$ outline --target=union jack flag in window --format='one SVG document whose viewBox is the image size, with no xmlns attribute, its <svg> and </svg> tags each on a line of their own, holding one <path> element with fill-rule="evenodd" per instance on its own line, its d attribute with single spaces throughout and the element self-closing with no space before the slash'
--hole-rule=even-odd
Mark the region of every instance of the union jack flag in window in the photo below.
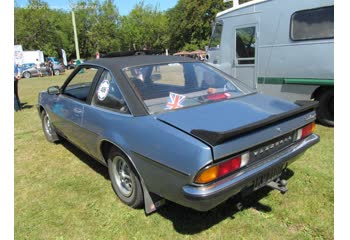
<svg viewBox="0 0 350 240">
<path fill-rule="evenodd" d="M 166 109 L 174 109 L 181 108 L 183 107 L 183 103 L 186 97 L 186 96 L 170 92 L 167 104 L 165 108 Z"/>
</svg>

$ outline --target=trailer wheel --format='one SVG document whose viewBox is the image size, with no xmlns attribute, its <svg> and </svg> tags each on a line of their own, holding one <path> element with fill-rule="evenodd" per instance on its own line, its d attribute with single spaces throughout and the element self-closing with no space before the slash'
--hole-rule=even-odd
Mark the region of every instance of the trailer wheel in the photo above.
<svg viewBox="0 0 350 240">
<path fill-rule="evenodd" d="M 328 126 L 334 126 L 334 88 L 329 88 L 331 89 L 327 89 L 322 92 L 317 96 L 316 100 L 319 101 L 319 106 L 316 110 L 317 116 L 318 121 L 322 124 Z"/>
</svg>

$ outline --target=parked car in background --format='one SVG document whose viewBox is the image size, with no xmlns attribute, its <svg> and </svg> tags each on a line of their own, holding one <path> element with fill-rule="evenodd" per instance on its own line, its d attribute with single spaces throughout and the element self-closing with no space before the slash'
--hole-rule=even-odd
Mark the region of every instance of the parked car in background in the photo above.
<svg viewBox="0 0 350 240">
<path fill-rule="evenodd" d="M 40 73 L 44 76 L 50 75 L 48 71 L 47 67 L 44 62 L 40 64 L 40 68 L 38 70 L 35 66 L 35 63 L 25 63 L 27 64 L 22 64 L 21 69 L 22 77 L 25 78 L 37 77 L 41 74 Z M 56 76 L 60 75 L 60 74 L 65 72 L 65 68 L 63 64 L 55 64 L 54 62 L 53 70 L 54 68 L 54 73 L 52 73 Z"/>
<path fill-rule="evenodd" d="M 58 65 L 59 63 L 60 65 L 60 62 L 58 58 L 56 57 L 48 57 L 47 56 L 46 61 L 50 61 L 53 62 L 53 63 Z"/>
<path fill-rule="evenodd" d="M 54 68 L 54 75 L 57 76 L 65 72 L 65 67 L 62 63 L 56 64 L 58 63 L 54 63 L 53 70 Z"/>
<path fill-rule="evenodd" d="M 72 59 L 72 60 L 68 62 L 67 69 L 74 69 L 77 65 L 77 59 Z M 82 59 L 78 59 L 80 60 L 80 64 L 84 62 L 86 60 Z"/>
<path fill-rule="evenodd" d="M 282 174 L 293 161 L 306 150 L 320 140 L 314 132 L 317 102 L 309 101 L 295 103 L 261 94 L 234 78 L 201 61 L 186 57 L 168 56 L 136 56 L 114 57 L 119 55 L 111 54 L 104 58 L 85 62 L 76 68 L 61 87 L 53 86 L 39 94 L 37 107 L 42 123 L 44 134 L 49 142 L 55 142 L 64 137 L 107 167 L 113 188 L 122 202 L 134 208 L 144 206 L 146 213 L 153 212 L 167 200 L 201 211 L 206 211 L 211 209 L 235 195 L 242 193 L 246 195 L 266 185 L 283 193 L 287 191 L 286 182 Z"/>
<path fill-rule="evenodd" d="M 21 72 L 22 72 L 27 69 L 34 67 L 35 67 L 35 63 L 24 63 L 26 64 L 22 64 L 20 67 Z"/>
</svg>

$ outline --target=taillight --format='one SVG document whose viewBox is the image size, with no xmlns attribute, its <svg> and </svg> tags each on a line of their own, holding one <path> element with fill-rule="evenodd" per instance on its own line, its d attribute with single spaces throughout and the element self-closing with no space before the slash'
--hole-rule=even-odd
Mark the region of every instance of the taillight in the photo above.
<svg viewBox="0 0 350 240">
<path fill-rule="evenodd" d="M 249 160 L 249 154 L 248 152 L 230 159 L 221 163 L 212 166 L 208 168 L 203 171 L 196 177 L 195 181 L 196 183 L 205 184 L 227 175 L 239 169 L 247 164 Z"/>
<path fill-rule="evenodd" d="M 315 122 L 313 122 L 309 124 L 300 129 L 298 129 L 297 134 L 297 139 L 295 140 L 299 140 L 313 133 L 315 129 L 316 125 Z"/>
</svg>

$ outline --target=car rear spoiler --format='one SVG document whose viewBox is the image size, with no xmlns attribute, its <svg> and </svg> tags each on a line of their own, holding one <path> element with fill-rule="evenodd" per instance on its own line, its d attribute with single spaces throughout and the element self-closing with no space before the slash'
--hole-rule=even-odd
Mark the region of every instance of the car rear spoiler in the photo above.
<svg viewBox="0 0 350 240">
<path fill-rule="evenodd" d="M 263 127 L 267 127 L 278 122 L 289 118 L 294 116 L 303 114 L 307 112 L 310 112 L 316 109 L 318 105 L 318 101 L 296 101 L 295 104 L 299 105 L 299 107 L 290 111 L 279 114 L 273 115 L 265 119 L 249 124 L 245 126 L 230 130 L 226 131 L 220 132 L 209 131 L 201 129 L 195 129 L 191 130 L 191 134 L 198 138 L 203 140 L 213 146 L 215 146 L 225 142 L 228 140 L 243 134 L 246 134 L 255 130 Z"/>
</svg>

